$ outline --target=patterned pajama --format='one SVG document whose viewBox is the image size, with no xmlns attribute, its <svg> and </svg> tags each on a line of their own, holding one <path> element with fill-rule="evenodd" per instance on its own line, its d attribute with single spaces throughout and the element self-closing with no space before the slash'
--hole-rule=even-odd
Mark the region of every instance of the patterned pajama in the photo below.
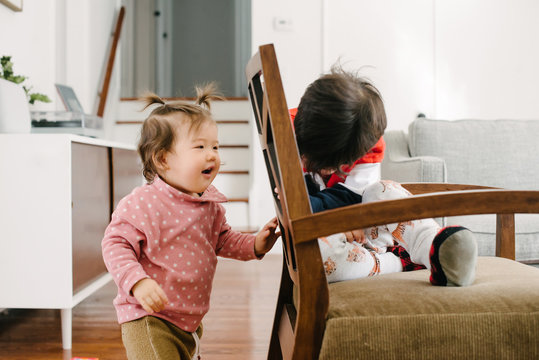
<svg viewBox="0 0 539 360">
<path fill-rule="evenodd" d="M 414 263 L 423 265 L 430 270 L 429 252 L 434 238 L 441 228 L 432 218 L 385 225 L 364 229 L 365 243 L 362 245 L 356 242 L 351 243 L 347 242 L 344 234 L 337 234 L 319 239 L 319 245 L 327 276 L 329 282 L 340 281 L 376 275 L 403 271 L 402 263 L 400 258 L 387 250 L 396 245 L 401 245 L 410 254 L 410 258 Z M 404 198 L 412 195 L 396 182 L 382 180 L 371 184 L 365 188 L 363 195 L 363 203 L 385 200 Z"/>
<path fill-rule="evenodd" d="M 403 269 L 400 258 L 391 252 L 381 252 L 355 242 L 350 243 L 346 240 L 345 235 L 341 233 L 319 239 L 319 245 L 323 261 L 328 282 L 334 282 L 366 277 L 386 273 L 401 272 Z"/>
</svg>

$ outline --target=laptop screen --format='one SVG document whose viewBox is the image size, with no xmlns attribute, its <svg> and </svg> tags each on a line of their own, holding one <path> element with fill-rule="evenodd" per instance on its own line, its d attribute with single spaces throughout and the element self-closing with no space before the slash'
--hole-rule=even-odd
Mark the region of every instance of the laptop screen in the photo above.
<svg viewBox="0 0 539 360">
<path fill-rule="evenodd" d="M 65 85 L 55 84 L 56 88 L 61 99 L 67 111 L 78 112 L 84 114 L 83 108 L 78 99 L 72 87 Z"/>
</svg>

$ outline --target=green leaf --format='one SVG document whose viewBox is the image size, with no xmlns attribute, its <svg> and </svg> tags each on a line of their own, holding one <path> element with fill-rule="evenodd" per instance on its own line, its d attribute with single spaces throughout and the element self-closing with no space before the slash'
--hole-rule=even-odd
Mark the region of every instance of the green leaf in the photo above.
<svg viewBox="0 0 539 360">
<path fill-rule="evenodd" d="M 28 77 L 21 75 L 14 75 L 13 70 L 13 64 L 11 61 L 11 56 L 5 56 L 0 57 L 0 65 L 2 69 L 0 72 L 0 78 L 2 78 L 17 84 L 21 84 L 26 81 Z M 37 101 L 48 103 L 51 102 L 50 98 L 46 95 L 38 93 L 30 93 L 32 86 L 22 85 L 23 89 L 27 96 L 30 104 L 33 104 Z"/>
<path fill-rule="evenodd" d="M 13 64 L 10 60 L 11 57 L 7 56 L 3 56 L 5 57 L 2 57 L 1 63 L 3 71 L 3 76 L 6 80 L 7 79 L 12 76 L 13 76 L 13 72 L 12 67 L 13 69 Z"/>
<path fill-rule="evenodd" d="M 37 100 L 38 101 L 46 103 L 50 103 L 51 102 L 50 98 L 46 95 L 39 93 L 32 93 L 30 94 L 29 95 L 29 102 L 30 104 L 34 104 Z"/>
<path fill-rule="evenodd" d="M 0 59 L 0 64 L 3 70 L 5 71 L 8 66 L 8 62 L 12 67 L 12 63 L 10 62 L 11 56 L 2 56 Z"/>
<path fill-rule="evenodd" d="M 17 84 L 21 84 L 23 82 L 27 79 L 27 77 L 19 75 L 11 75 L 4 78 L 7 80 L 13 82 Z M 6 74 L 5 72 L 4 74 Z"/>
</svg>

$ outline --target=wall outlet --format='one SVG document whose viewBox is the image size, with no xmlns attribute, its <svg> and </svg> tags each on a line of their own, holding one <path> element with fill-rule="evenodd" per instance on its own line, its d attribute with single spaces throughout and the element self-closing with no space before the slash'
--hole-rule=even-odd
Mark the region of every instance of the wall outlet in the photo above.
<svg viewBox="0 0 539 360">
<path fill-rule="evenodd" d="M 275 31 L 288 32 L 293 31 L 293 22 L 292 18 L 289 18 L 277 16 L 273 18 L 273 26 Z"/>
</svg>

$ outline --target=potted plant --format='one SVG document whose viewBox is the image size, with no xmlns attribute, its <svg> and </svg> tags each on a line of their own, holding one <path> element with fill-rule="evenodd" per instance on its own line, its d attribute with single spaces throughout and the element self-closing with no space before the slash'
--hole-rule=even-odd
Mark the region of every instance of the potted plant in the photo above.
<svg viewBox="0 0 539 360">
<path fill-rule="evenodd" d="M 27 76 L 15 75 L 13 71 L 13 64 L 11 61 L 11 56 L 2 56 L 0 59 L 0 133 L 29 133 L 31 128 L 30 116 L 28 104 L 33 104 L 37 101 L 47 103 L 52 101 L 47 95 L 31 92 L 32 87 L 27 85 L 23 84 L 27 79 Z"/>
</svg>

